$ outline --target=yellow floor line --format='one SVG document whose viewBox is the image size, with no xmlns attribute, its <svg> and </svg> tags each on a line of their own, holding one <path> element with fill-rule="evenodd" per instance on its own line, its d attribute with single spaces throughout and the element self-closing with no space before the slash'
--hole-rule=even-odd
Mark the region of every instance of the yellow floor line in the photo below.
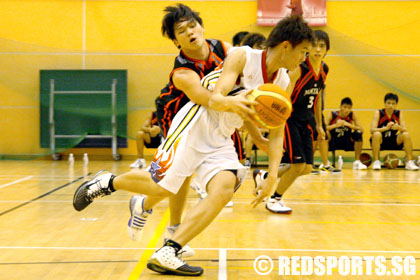
<svg viewBox="0 0 420 280">
<path fill-rule="evenodd" d="M 169 220 L 170 214 L 169 209 L 167 209 L 154 234 L 147 246 L 139 261 L 130 275 L 128 279 L 131 280 L 136 280 L 140 278 L 141 274 L 146 267 L 147 262 L 150 258 L 151 257 L 158 242 Z"/>
</svg>

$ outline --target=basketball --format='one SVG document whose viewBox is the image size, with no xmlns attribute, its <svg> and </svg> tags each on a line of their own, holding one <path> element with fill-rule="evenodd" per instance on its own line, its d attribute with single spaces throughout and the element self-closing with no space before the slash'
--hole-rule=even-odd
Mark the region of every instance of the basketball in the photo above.
<svg viewBox="0 0 420 280">
<path fill-rule="evenodd" d="M 289 96 L 284 89 L 277 85 L 268 83 L 259 86 L 255 89 L 248 95 L 248 99 L 257 102 L 257 104 L 250 107 L 257 113 L 253 117 L 255 123 L 259 126 L 265 128 L 271 129 L 276 128 L 284 124 L 290 115 L 292 110 L 292 104 Z"/>
<path fill-rule="evenodd" d="M 372 161 L 372 157 L 367 153 L 361 153 L 359 159 L 360 160 L 362 164 L 366 165 L 368 167 L 371 165 Z"/>
<path fill-rule="evenodd" d="M 397 155 L 390 153 L 392 154 L 387 154 L 384 158 L 384 164 L 388 169 L 392 169 L 397 168 L 399 163 L 399 159 Z"/>
</svg>

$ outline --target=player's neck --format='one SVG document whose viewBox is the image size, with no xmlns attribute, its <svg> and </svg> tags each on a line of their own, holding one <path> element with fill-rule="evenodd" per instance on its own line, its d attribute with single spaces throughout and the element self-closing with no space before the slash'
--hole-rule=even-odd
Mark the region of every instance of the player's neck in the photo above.
<svg viewBox="0 0 420 280">
<path fill-rule="evenodd" d="M 204 43 L 200 48 L 192 50 L 190 49 L 184 49 L 182 50 L 183 52 L 186 56 L 195 60 L 198 60 L 207 61 L 210 53 L 209 47 L 208 47 L 207 43 Z"/>
<path fill-rule="evenodd" d="M 391 117 L 395 110 L 396 109 L 384 109 L 385 113 L 388 117 Z"/>
<path fill-rule="evenodd" d="M 309 63 L 311 64 L 312 68 L 316 74 L 318 74 L 321 68 L 322 63 L 322 59 L 314 59 L 310 57 L 309 58 Z"/>
<path fill-rule="evenodd" d="M 269 48 L 266 53 L 266 67 L 267 77 L 269 81 L 271 81 L 276 72 L 281 68 L 285 68 L 285 66 L 284 62 L 280 59 L 278 59 L 278 57 L 275 53 L 275 51 L 271 48 Z"/>
<path fill-rule="evenodd" d="M 350 112 L 347 114 L 343 113 L 345 112 L 339 111 L 339 114 L 340 118 L 346 118 L 348 116 L 350 116 L 348 115 L 352 112 Z"/>
</svg>

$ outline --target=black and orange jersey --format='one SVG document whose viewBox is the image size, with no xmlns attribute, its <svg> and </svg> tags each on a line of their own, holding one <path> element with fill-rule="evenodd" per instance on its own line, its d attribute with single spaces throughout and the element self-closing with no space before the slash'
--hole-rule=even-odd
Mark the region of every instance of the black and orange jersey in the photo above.
<svg viewBox="0 0 420 280">
<path fill-rule="evenodd" d="M 397 124 L 400 124 L 400 110 L 394 110 L 394 111 L 391 116 L 392 117 L 388 117 L 385 111 L 385 109 L 380 109 L 379 111 L 379 115 L 378 128 L 386 127 L 389 122 L 393 122 Z M 398 132 L 398 130 L 393 130 L 392 129 L 388 130 L 381 133 L 385 136 L 383 137 L 390 137 L 396 135 Z"/>
<path fill-rule="evenodd" d="M 322 66 L 318 74 L 315 73 L 309 61 L 309 57 L 305 61 L 300 64 L 301 74 L 294 87 L 291 97 L 293 107 L 292 112 L 290 118 L 303 121 L 308 121 L 312 118 L 314 118 L 314 110 L 318 97 L 318 93 L 325 88 L 325 83 L 329 68 L 323 61 Z"/>
<path fill-rule="evenodd" d="M 165 137 L 169 129 L 172 120 L 175 115 L 190 99 L 181 90 L 177 89 L 173 83 L 172 78 L 175 71 L 182 69 L 188 69 L 194 71 L 199 75 L 200 79 L 221 65 L 227 54 L 226 49 L 222 41 L 211 39 L 206 39 L 206 41 L 210 51 L 207 61 L 193 59 L 188 57 L 181 51 L 175 60 L 173 69 L 170 74 L 170 80 L 166 87 L 162 89 L 159 97 L 156 102 L 158 117 L 161 128 Z"/>
<path fill-rule="evenodd" d="M 333 112 L 331 112 L 332 116 L 330 123 L 327 125 L 331 125 L 335 124 L 338 120 L 342 120 L 346 121 L 350 123 L 354 123 L 353 116 L 353 112 L 350 112 L 348 116 L 344 118 L 341 117 L 338 110 Z M 346 136 L 350 137 L 350 135 L 352 131 L 349 127 L 345 126 L 341 126 L 343 127 L 337 127 L 330 131 L 331 134 L 335 134 L 336 137 L 342 137 Z"/>
</svg>

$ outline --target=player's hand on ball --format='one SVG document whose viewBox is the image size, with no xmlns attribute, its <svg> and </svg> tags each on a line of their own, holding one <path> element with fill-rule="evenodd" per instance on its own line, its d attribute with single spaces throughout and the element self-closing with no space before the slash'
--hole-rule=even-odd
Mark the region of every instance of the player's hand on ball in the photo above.
<svg viewBox="0 0 420 280">
<path fill-rule="evenodd" d="M 229 106 L 230 110 L 228 111 L 231 111 L 239 115 L 242 119 L 247 120 L 251 120 L 250 115 L 256 114 L 254 110 L 250 108 L 251 105 L 255 105 L 257 103 L 254 101 L 250 100 L 245 97 L 249 93 L 247 92 L 243 92 L 235 96 L 228 96 L 229 102 Z"/>
</svg>

